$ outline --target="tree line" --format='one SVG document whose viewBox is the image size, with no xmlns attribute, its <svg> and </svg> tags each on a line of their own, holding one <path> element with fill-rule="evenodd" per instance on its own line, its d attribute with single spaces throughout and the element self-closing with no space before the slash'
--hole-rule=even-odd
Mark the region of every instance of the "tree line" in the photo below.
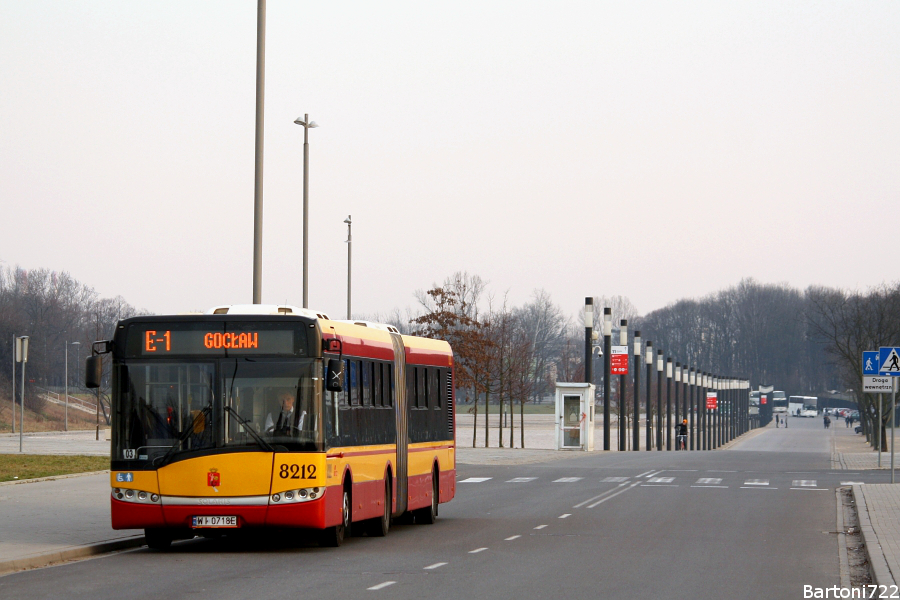
<svg viewBox="0 0 900 600">
<path fill-rule="evenodd" d="M 14 337 L 29 336 L 28 360 L 26 370 L 26 408 L 39 411 L 44 407 L 34 387 L 55 388 L 65 386 L 66 348 L 68 344 L 68 370 L 70 387 L 77 388 L 83 380 L 84 360 L 91 352 L 91 343 L 97 340 L 111 339 L 117 320 L 142 314 L 121 297 L 103 298 L 92 288 L 80 282 L 68 273 L 42 269 L 27 270 L 17 267 L 2 267 L 0 271 L 0 369 L 0 384 L 7 399 L 12 388 Z M 17 374 L 16 387 L 21 382 Z"/>
<path fill-rule="evenodd" d="M 783 284 L 763 284 L 747 278 L 736 285 L 698 299 L 683 299 L 642 316 L 626 296 L 601 296 L 594 298 L 594 308 L 612 308 L 614 344 L 618 342 L 620 319 L 627 319 L 630 346 L 636 330 L 666 356 L 706 372 L 749 379 L 752 387 L 771 384 L 791 395 L 820 395 L 825 390 L 850 390 L 859 404 L 865 432 L 872 440 L 878 396 L 861 394 L 861 351 L 900 343 L 900 283 L 884 284 L 862 292 L 815 286 L 802 291 Z M 496 295 L 481 277 L 460 271 L 425 290 L 415 292 L 416 308 L 368 318 L 395 325 L 401 332 L 448 340 L 455 352 L 457 399 L 468 404 L 475 417 L 472 442 L 482 435 L 486 446 L 490 436 L 487 410 L 492 404 L 508 417 L 518 412 L 518 428 L 510 417 L 507 439 L 500 436 L 499 445 L 524 447 L 524 405 L 551 400 L 557 381 L 584 381 L 584 326 L 582 306 L 573 306 L 571 312 L 554 302 L 547 290 L 535 290 L 526 303 L 512 307 L 506 294 Z M 0 366 L 0 382 L 7 400 L 11 384 L 15 336 L 30 336 L 27 380 L 43 387 L 63 387 L 67 343 L 69 347 L 69 384 L 76 387 L 83 377 L 83 364 L 93 341 L 112 338 L 116 321 L 145 313 L 119 297 L 102 299 L 96 291 L 65 272 L 4 266 L 0 271 Z M 602 332 L 602 310 L 595 310 L 593 328 Z M 595 383 L 602 389 L 602 369 L 594 365 Z M 30 408 L 41 401 L 30 392 L 25 399 Z M 623 410 L 632 404 L 626 396 Z M 885 409 L 883 422 L 891 418 Z"/>
</svg>

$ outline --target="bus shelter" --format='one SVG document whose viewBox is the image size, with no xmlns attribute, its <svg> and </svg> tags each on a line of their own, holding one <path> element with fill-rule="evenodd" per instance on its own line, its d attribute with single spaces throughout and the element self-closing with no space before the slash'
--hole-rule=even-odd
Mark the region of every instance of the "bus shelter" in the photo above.
<svg viewBox="0 0 900 600">
<path fill-rule="evenodd" d="M 595 385 L 586 383 L 576 383 L 556 382 L 556 412 L 555 425 L 558 450 L 571 450 L 594 451 L 594 426 L 595 416 L 594 407 Z"/>
</svg>

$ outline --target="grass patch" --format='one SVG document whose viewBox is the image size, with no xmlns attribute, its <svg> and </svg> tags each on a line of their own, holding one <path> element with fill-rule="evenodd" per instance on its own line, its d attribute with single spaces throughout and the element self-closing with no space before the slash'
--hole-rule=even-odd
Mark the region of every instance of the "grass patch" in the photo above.
<svg viewBox="0 0 900 600">
<path fill-rule="evenodd" d="M 101 456 L 70 456 L 48 455 L 24 455 L 0 454 L 0 482 L 54 476 L 68 474 L 98 471 L 109 469 L 111 459 Z"/>
</svg>

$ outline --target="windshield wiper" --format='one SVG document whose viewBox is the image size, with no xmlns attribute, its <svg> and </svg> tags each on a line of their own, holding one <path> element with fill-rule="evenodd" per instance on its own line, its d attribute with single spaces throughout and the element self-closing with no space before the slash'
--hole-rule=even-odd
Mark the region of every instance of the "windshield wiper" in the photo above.
<svg viewBox="0 0 900 600">
<path fill-rule="evenodd" d="M 275 448 L 262 438 L 252 425 L 244 418 L 238 414 L 238 412 L 229 406 L 224 406 L 225 410 L 234 416 L 234 417 L 240 424 L 244 426 L 246 431 L 258 442 L 261 447 L 270 452 L 275 452 Z"/>
<path fill-rule="evenodd" d="M 168 464 L 177 451 L 179 446 L 194 432 L 196 424 L 203 421 L 210 413 L 212 409 L 212 404 L 210 404 L 201 410 L 191 421 L 188 427 L 173 444 L 161 459 L 154 459 L 154 463 L 158 468 Z"/>
</svg>

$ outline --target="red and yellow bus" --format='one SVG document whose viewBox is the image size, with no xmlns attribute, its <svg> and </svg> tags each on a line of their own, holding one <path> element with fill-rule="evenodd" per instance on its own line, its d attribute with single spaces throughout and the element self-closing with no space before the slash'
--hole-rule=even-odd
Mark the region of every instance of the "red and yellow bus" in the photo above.
<svg viewBox="0 0 900 600">
<path fill-rule="evenodd" d="M 444 341 L 402 335 L 392 326 L 329 320 L 326 315 L 291 306 L 220 306 L 203 315 L 137 317 L 118 322 L 113 341 L 98 342 L 88 364 L 88 385 L 99 385 L 102 352 L 112 354 L 111 404 L 112 408 L 111 509 L 113 529 L 143 529 L 150 548 L 167 548 L 173 540 L 222 534 L 227 529 L 278 527 L 317 530 L 321 545 L 338 546 L 353 526 L 377 537 L 387 534 L 392 519 L 408 512 L 416 523 L 434 523 L 440 504 L 455 496 L 455 426 L 452 348 Z"/>
</svg>

